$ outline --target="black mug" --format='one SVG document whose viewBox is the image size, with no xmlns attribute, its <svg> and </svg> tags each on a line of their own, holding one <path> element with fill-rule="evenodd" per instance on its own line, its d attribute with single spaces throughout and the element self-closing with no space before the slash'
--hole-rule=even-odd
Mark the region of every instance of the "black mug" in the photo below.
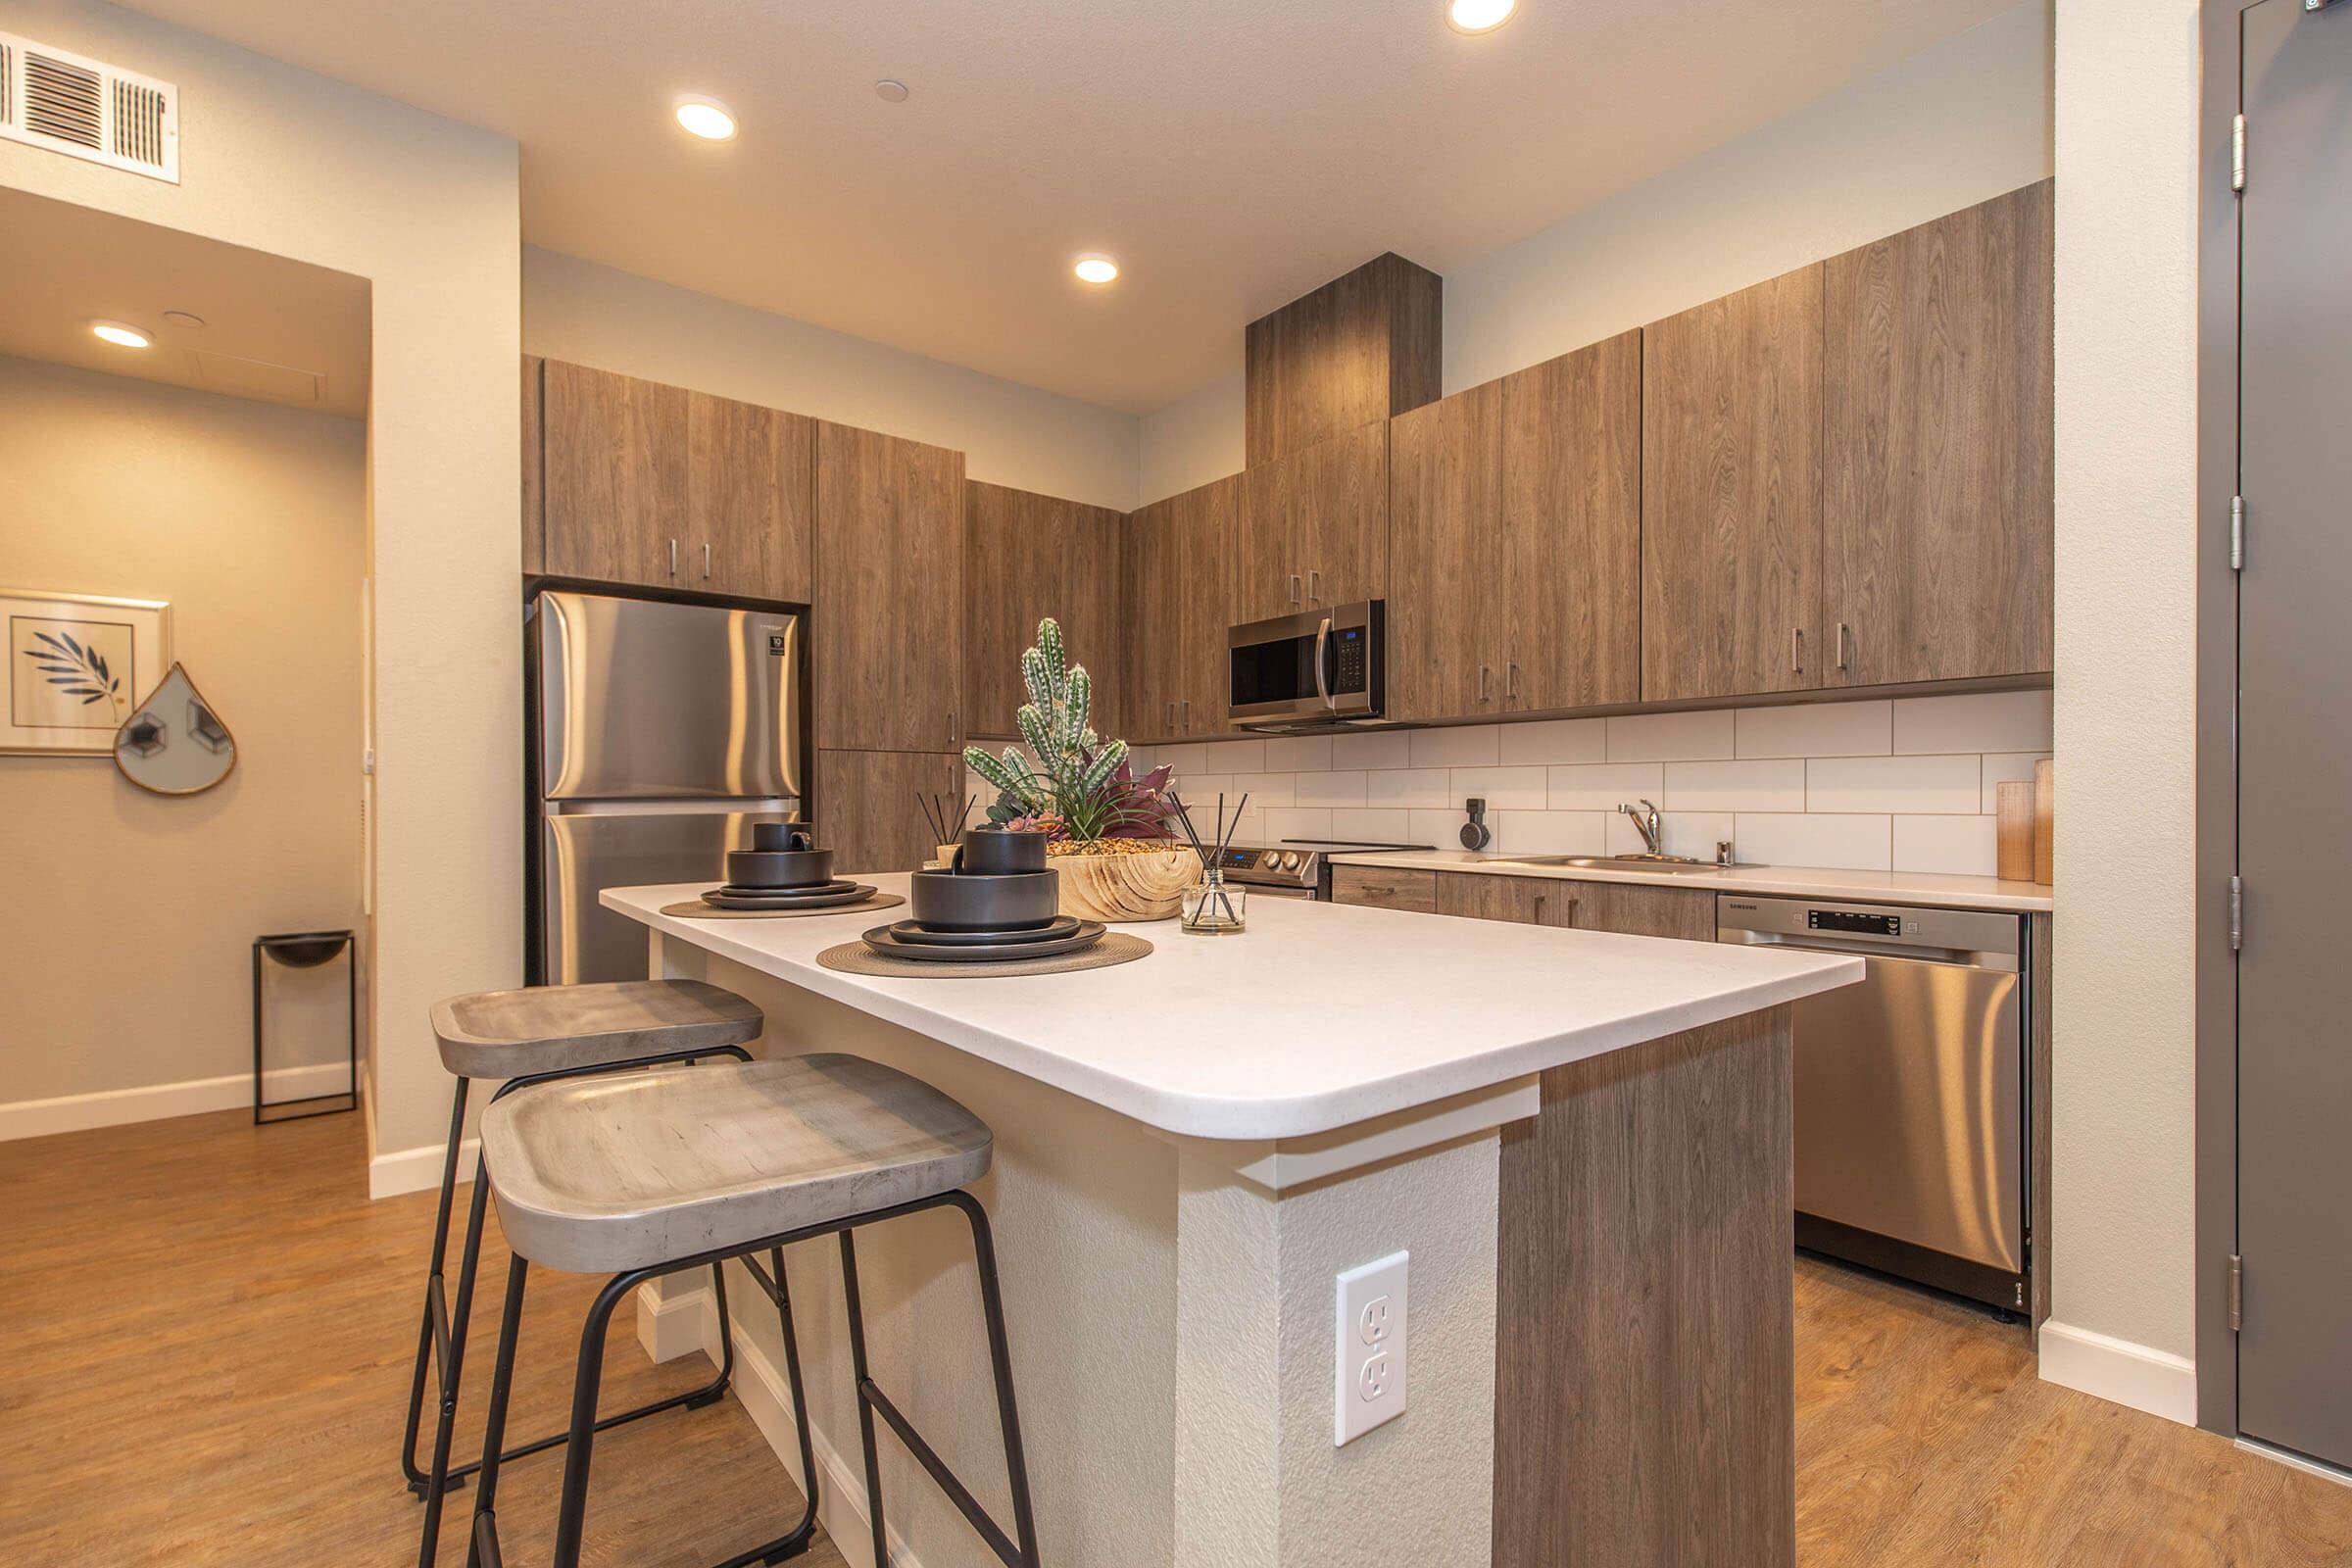
<svg viewBox="0 0 2352 1568">
<path fill-rule="evenodd" d="M 814 824 L 804 820 L 794 820 L 787 822 L 757 822 L 753 824 L 753 850 L 760 852 L 807 851 L 814 848 Z"/>
<path fill-rule="evenodd" d="M 949 869 L 958 874 L 996 875 L 1046 870 L 1048 834 L 1039 830 L 1006 828 L 993 825 L 968 828 L 962 834 Z"/>
</svg>

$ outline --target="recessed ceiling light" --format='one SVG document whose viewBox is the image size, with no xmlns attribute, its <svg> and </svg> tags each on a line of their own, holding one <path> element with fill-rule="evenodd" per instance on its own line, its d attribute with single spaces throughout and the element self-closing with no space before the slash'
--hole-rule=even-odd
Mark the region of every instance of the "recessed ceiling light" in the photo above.
<svg viewBox="0 0 2352 1568">
<path fill-rule="evenodd" d="M 1516 11 L 1516 0 L 1447 0 L 1447 24 L 1457 31 L 1474 34 L 1491 31 L 1506 23 Z"/>
<path fill-rule="evenodd" d="M 93 334 L 105 342 L 124 348 L 143 349 L 150 346 L 150 336 L 139 328 L 121 322 L 106 320 L 94 320 L 89 324 Z"/>
<path fill-rule="evenodd" d="M 1114 259 L 1098 253 L 1079 256 L 1074 262 L 1073 270 L 1078 278 L 1091 284 L 1106 284 L 1115 280 L 1120 274 L 1120 268 Z"/>
<path fill-rule="evenodd" d="M 163 313 L 163 319 L 172 326 L 187 329 L 199 329 L 205 326 L 205 320 L 196 314 L 179 310 L 168 310 Z"/>
<path fill-rule="evenodd" d="M 909 95 L 909 89 L 906 83 L 894 78 L 880 78 L 873 85 L 878 97 L 887 102 L 898 103 L 906 101 Z"/>
<path fill-rule="evenodd" d="M 679 100 L 675 107 L 675 116 L 680 125 L 693 135 L 710 140 L 731 140 L 737 133 L 737 123 L 734 114 L 723 104 L 709 97 L 691 96 Z"/>
</svg>

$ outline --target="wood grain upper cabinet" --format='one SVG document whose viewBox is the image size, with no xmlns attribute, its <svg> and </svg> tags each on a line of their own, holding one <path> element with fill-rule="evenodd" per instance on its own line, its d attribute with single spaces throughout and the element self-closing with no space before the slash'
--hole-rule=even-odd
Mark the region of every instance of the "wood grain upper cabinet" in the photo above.
<svg viewBox="0 0 2352 1568">
<path fill-rule="evenodd" d="M 1247 466 L 1258 466 L 1433 401 L 1439 396 L 1442 365 L 1443 281 L 1437 274 L 1389 252 L 1249 324 L 1245 334 L 1245 445 Z"/>
<path fill-rule="evenodd" d="M 1490 382 L 1396 416 L 1390 424 L 1391 578 L 1387 615 L 1387 713 L 1399 721 L 1448 718 L 1499 712 L 1509 639 L 1502 609 L 1513 596 L 1501 577 L 1506 551 L 1503 521 L 1503 382 Z"/>
<path fill-rule="evenodd" d="M 1817 264 L 1696 308 L 1643 328 L 1642 699 L 1657 701 L 1803 690 L 1820 686 L 1829 653 L 1820 634 L 1823 269 Z"/>
<path fill-rule="evenodd" d="M 817 751 L 813 794 L 809 803 L 821 846 L 835 850 L 837 870 L 844 876 L 912 869 L 930 860 L 937 849 L 916 797 L 950 797 L 960 803 L 967 790 L 961 760 L 934 752 Z"/>
<path fill-rule="evenodd" d="M 976 481 L 966 482 L 964 706 L 967 729 L 976 736 L 1017 736 L 1015 713 L 1027 698 L 1017 662 L 1046 615 L 1059 620 L 1068 661 L 1086 667 L 1093 683 L 1093 725 L 1104 736 L 1120 734 L 1124 630 L 1119 558 L 1126 519 L 1106 509 Z"/>
<path fill-rule="evenodd" d="M 1825 595 L 1830 683 L 1865 685 L 2040 672 L 2052 669 L 2053 538 L 2052 184 L 2045 180 L 1836 258 L 1824 266 Z"/>
<path fill-rule="evenodd" d="M 1639 332 L 1630 332 L 1504 377 L 1500 383 L 1499 475 L 1503 551 L 1494 615 L 1506 642 L 1500 669 L 1500 706 L 1508 712 L 1636 702 L 1641 696 L 1642 448 L 1642 344 Z M 1400 577 L 1390 608 L 1393 627 L 1405 595 Z"/>
<path fill-rule="evenodd" d="M 539 356 L 522 356 L 521 376 L 521 569 L 526 575 L 545 572 L 544 436 L 543 398 L 544 362 Z"/>
<path fill-rule="evenodd" d="M 1389 536 L 1388 420 L 1371 423 L 1251 468 L 1246 473 L 1231 595 L 1234 623 L 1271 618 L 1302 611 L 1385 597 L 1388 577 Z"/>
<path fill-rule="evenodd" d="M 684 553 L 676 585 L 706 592 L 803 603 L 812 600 L 815 421 L 808 416 L 698 393 L 687 394 L 688 485 Z"/>
<path fill-rule="evenodd" d="M 1128 517 L 1123 537 L 1126 693 L 1120 736 L 1138 744 L 1213 737 L 1226 732 L 1228 582 L 1243 489 L 1243 478 L 1233 475 L 1140 509 Z"/>
<path fill-rule="evenodd" d="M 813 630 L 817 747 L 891 752 L 952 752 L 960 749 L 965 476 L 962 453 L 820 420 L 816 432 L 816 588 Z"/>
<path fill-rule="evenodd" d="M 542 376 L 544 567 L 552 575 L 620 583 L 666 584 L 672 580 L 670 550 L 686 531 L 688 484 L 687 393 L 681 389 L 556 361 L 547 361 Z"/>
</svg>

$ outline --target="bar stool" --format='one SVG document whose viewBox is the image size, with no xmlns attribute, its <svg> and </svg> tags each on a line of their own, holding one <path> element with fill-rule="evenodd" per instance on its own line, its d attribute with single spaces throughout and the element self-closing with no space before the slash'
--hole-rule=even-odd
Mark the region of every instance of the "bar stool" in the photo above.
<svg viewBox="0 0 2352 1568">
<path fill-rule="evenodd" d="M 445 1493 L 479 1469 L 478 1463 L 450 1467 L 450 1451 L 487 1200 L 487 1183 L 474 1183 L 453 1307 L 444 1285 L 446 1252 L 468 1091 L 473 1078 L 506 1080 L 492 1100 L 532 1084 L 714 1055 L 749 1061 L 744 1046 L 763 1031 L 762 1013 L 744 998 L 699 980 L 665 979 L 505 990 L 459 997 L 436 1003 L 429 1013 L 444 1066 L 457 1079 L 401 1458 L 409 1488 L 426 1503 L 419 1568 L 432 1568 Z M 675 1407 L 698 1408 L 719 1399 L 730 1383 L 733 1358 L 722 1278 L 712 1269 L 721 1322 L 722 1365 L 709 1385 L 614 1415 L 605 1425 L 617 1425 Z M 431 1458 L 420 1468 L 416 1457 L 429 1364 L 438 1377 L 438 1416 Z M 508 1459 L 533 1453 L 565 1441 L 561 1433 L 513 1448 Z"/>
<path fill-rule="evenodd" d="M 469 1568 L 503 1568 L 494 1514 L 514 1347 L 529 1265 L 611 1276 L 586 1316 L 578 1355 L 554 1554 L 555 1568 L 576 1568 L 579 1559 L 608 1320 L 620 1300 L 645 1279 L 767 1253 L 785 1329 L 786 1374 L 796 1418 L 808 1511 L 793 1532 L 728 1559 L 720 1568 L 778 1561 L 807 1548 L 816 1524 L 812 1436 L 783 1285 L 782 1247 L 832 1233 L 839 1238 L 875 1562 L 888 1563 L 874 1417 L 879 1413 L 1007 1568 L 1038 1568 L 1038 1553 L 990 1226 L 966 1187 L 990 1166 L 992 1133 L 958 1102 L 897 1070 L 853 1055 L 823 1054 L 534 1086 L 492 1104 L 482 1119 L 483 1181 L 493 1192 L 512 1253 L 475 1501 Z M 867 1363 L 853 1230 L 947 1204 L 961 1210 L 971 1228 L 1014 1517 L 1009 1537 L 873 1381 Z"/>
</svg>

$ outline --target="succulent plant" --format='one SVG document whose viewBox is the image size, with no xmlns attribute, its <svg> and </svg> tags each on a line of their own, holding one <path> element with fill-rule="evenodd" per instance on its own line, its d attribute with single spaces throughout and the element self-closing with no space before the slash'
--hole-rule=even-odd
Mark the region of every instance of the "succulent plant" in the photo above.
<svg viewBox="0 0 2352 1568">
<path fill-rule="evenodd" d="M 990 821 L 1038 827 L 1054 837 L 1088 841 L 1114 838 L 1170 839 L 1172 810 L 1164 793 L 1170 771 L 1162 767 L 1137 779 L 1123 739 L 1102 740 L 1091 727 L 1094 683 L 1083 665 L 1069 665 L 1058 621 L 1049 616 L 1039 623 L 1036 645 L 1022 653 L 1020 664 L 1028 699 L 1015 717 L 1026 748 L 1008 747 L 995 758 L 975 746 L 964 751 L 966 765 L 1001 793 L 988 813 Z"/>
</svg>

